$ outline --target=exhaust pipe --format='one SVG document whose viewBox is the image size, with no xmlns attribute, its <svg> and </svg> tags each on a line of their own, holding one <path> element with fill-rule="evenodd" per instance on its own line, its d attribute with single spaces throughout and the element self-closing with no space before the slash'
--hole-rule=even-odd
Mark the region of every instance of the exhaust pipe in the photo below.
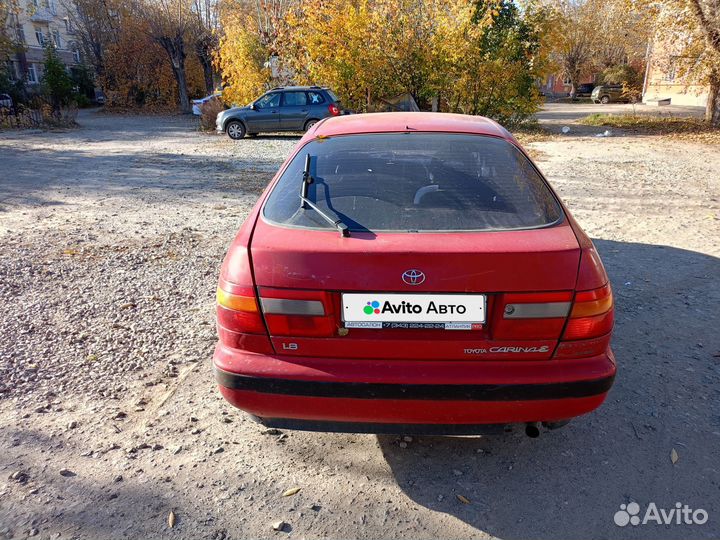
<svg viewBox="0 0 720 540">
<path fill-rule="evenodd" d="M 533 438 L 538 438 L 540 435 L 540 426 L 539 422 L 527 422 L 525 428 L 525 433 L 528 437 Z"/>
</svg>

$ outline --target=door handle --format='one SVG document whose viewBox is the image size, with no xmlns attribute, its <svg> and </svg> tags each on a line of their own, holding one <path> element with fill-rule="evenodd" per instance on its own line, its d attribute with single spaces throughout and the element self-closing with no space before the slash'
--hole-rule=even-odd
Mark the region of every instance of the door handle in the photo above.
<svg viewBox="0 0 720 540">
<path fill-rule="evenodd" d="M 277 110 L 273 110 L 272 113 L 272 114 L 276 114 L 279 112 Z"/>
<path fill-rule="evenodd" d="M 308 109 L 303 109 L 299 112 L 305 113 L 308 112 Z"/>
</svg>

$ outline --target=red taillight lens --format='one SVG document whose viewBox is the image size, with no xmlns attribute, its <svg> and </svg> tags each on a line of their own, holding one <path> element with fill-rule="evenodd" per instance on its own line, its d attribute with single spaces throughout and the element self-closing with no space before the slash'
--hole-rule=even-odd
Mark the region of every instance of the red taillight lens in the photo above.
<svg viewBox="0 0 720 540">
<path fill-rule="evenodd" d="M 612 291 L 609 283 L 602 287 L 586 291 L 580 291 L 575 294 L 573 305 L 562 339 L 563 343 L 559 345 L 554 358 L 575 358 L 592 356 L 603 353 L 609 344 L 611 331 L 614 323 L 614 315 Z"/>
<path fill-rule="evenodd" d="M 603 335 L 609 333 L 612 329 L 614 321 L 613 311 L 611 310 L 604 314 L 591 317 L 585 317 L 569 320 L 562 339 L 568 341 L 586 339 Z"/>
<path fill-rule="evenodd" d="M 231 293 L 219 287 L 217 291 L 217 311 L 218 333 L 221 342 L 230 347 L 257 352 L 271 353 L 272 349 L 267 336 L 267 331 L 258 307 L 254 292 L 251 288 L 233 287 L 235 292 Z"/>
<path fill-rule="evenodd" d="M 262 309 L 269 332 L 271 336 L 318 337 L 329 337 L 334 335 L 337 330 L 334 305 L 330 293 L 319 291 L 292 290 L 261 288 L 259 292 Z"/>
<path fill-rule="evenodd" d="M 330 113 L 332 116 L 336 116 L 340 115 L 340 111 L 339 107 L 335 104 L 331 103 L 328 108 Z"/>
</svg>

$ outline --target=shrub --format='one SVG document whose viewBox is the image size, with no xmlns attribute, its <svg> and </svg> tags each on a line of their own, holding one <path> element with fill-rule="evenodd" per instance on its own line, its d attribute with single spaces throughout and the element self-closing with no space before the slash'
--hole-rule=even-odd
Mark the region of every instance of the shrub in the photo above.
<svg viewBox="0 0 720 540">
<path fill-rule="evenodd" d="M 49 98 L 51 102 L 53 110 L 58 111 L 63 107 L 67 107 L 73 99 L 73 82 L 71 78 L 68 74 L 64 65 L 58 56 L 54 46 L 48 45 L 45 49 L 44 72 L 42 82 L 43 91 Z"/>
<path fill-rule="evenodd" d="M 203 131 L 214 131 L 216 126 L 215 122 L 218 114 L 225 108 L 221 98 L 215 97 L 202 104 L 200 108 L 201 112 L 200 121 L 200 129 Z"/>
</svg>

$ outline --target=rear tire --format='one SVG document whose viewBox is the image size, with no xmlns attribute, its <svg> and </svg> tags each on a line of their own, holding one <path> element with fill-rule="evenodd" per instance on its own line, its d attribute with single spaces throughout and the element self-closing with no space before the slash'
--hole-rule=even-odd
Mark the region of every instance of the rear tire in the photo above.
<svg viewBox="0 0 720 540">
<path fill-rule="evenodd" d="M 318 120 L 314 119 L 311 119 L 306 122 L 304 127 L 304 131 L 308 131 L 310 129 L 316 124 L 317 124 Z"/>
<path fill-rule="evenodd" d="M 610 100 L 609 96 L 602 96 L 600 100 L 601 104 L 607 104 L 611 101 Z"/>
<path fill-rule="evenodd" d="M 226 131 L 229 137 L 234 140 L 238 140 L 243 138 L 245 136 L 246 132 L 245 126 L 240 121 L 236 120 L 231 120 L 226 126 Z"/>
</svg>

